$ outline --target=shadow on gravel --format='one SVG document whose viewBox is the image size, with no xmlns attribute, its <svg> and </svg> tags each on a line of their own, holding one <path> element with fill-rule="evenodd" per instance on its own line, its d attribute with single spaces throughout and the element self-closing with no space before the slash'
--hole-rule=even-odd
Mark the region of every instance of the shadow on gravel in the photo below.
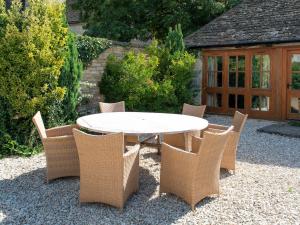
<svg viewBox="0 0 300 225">
<path fill-rule="evenodd" d="M 220 168 L 220 179 L 225 179 L 225 178 L 233 176 L 233 174 L 227 170 L 222 168 L 221 170 Z"/>
<path fill-rule="evenodd" d="M 45 185 L 45 169 L 38 169 L 22 175 L 10 180 L 8 179 L 0 181 L 0 209 L 4 217 L 0 224 L 169 224 L 178 220 L 183 216 L 190 212 L 190 207 L 184 202 L 173 196 L 165 195 L 158 197 L 158 182 L 152 174 L 146 168 L 140 167 L 140 188 L 139 192 L 133 195 L 127 202 L 123 212 L 113 207 L 102 204 L 85 204 L 79 207 L 79 178 L 64 178 L 55 180 Z M 210 202 L 212 199 L 208 198 L 203 200 L 197 207 L 198 208 Z"/>
</svg>

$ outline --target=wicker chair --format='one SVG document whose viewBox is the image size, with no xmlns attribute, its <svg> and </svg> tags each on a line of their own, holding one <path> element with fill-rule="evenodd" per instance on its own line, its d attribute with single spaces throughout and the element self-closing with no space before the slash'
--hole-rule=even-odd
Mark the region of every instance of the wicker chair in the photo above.
<svg viewBox="0 0 300 225">
<path fill-rule="evenodd" d="M 236 167 L 235 168 L 236 160 L 236 154 L 239 141 L 240 137 L 240 135 L 243 129 L 248 116 L 247 114 L 243 114 L 237 111 L 236 111 L 234 115 L 232 124 L 234 127 L 233 131 L 230 132 L 230 136 L 225 148 L 221 164 L 221 168 L 222 168 L 235 171 Z M 229 127 L 215 124 L 209 124 L 207 130 L 212 130 L 222 132 L 228 128 Z"/>
<path fill-rule="evenodd" d="M 183 107 L 182 114 L 187 115 L 203 118 L 205 112 L 206 106 L 206 105 L 197 106 L 184 103 Z"/>
<path fill-rule="evenodd" d="M 177 148 L 184 149 L 185 149 L 185 140 L 187 136 L 185 135 L 191 135 L 189 134 L 182 133 L 178 133 L 176 134 L 168 134 L 164 135 L 164 142 Z M 182 114 L 187 115 L 198 117 L 202 118 L 204 114 L 206 107 L 206 105 L 199 106 L 191 105 L 184 103 L 183 107 Z M 191 133 L 193 136 L 200 137 L 201 131 L 196 131 Z"/>
<path fill-rule="evenodd" d="M 230 133 L 233 128 L 232 126 L 226 131 L 222 133 L 205 132 L 203 140 L 194 136 L 192 139 L 193 152 L 187 152 L 175 147 L 169 145 L 163 142 L 162 151 L 160 181 L 160 193 L 172 193 L 184 199 L 187 203 L 191 205 L 192 210 L 194 210 L 197 203 L 207 196 L 214 194 L 219 194 L 219 187 L 220 165 L 224 149 Z"/>
<path fill-rule="evenodd" d="M 100 110 L 102 113 L 117 112 L 125 112 L 125 103 L 124 101 L 120 101 L 122 102 L 110 103 L 99 102 Z M 125 142 L 128 143 L 135 143 L 133 144 L 139 143 L 139 137 L 137 136 L 129 135 L 125 135 Z"/>
<path fill-rule="evenodd" d="M 125 112 L 125 103 L 124 101 L 120 101 L 122 102 L 110 103 L 99 102 L 100 110 L 102 113 L 115 112 Z"/>
<path fill-rule="evenodd" d="M 105 135 L 91 135 L 75 129 L 73 131 L 79 155 L 80 167 L 80 202 L 99 202 L 111 205 L 122 209 L 126 201 L 131 194 L 138 191 L 139 187 L 139 146 L 138 144 L 132 147 L 129 151 L 124 154 L 124 137 L 122 133 Z"/>
<path fill-rule="evenodd" d="M 47 177 L 47 182 L 54 179 L 62 177 L 75 176 L 79 176 L 79 162 L 77 150 L 75 142 L 72 131 L 72 129 L 78 127 L 75 125 L 71 125 L 53 128 L 49 129 L 45 129 L 43 121 L 40 112 L 37 112 L 33 118 L 33 122 L 38 130 L 44 149 L 46 158 L 47 170 L 46 179 Z"/>
</svg>

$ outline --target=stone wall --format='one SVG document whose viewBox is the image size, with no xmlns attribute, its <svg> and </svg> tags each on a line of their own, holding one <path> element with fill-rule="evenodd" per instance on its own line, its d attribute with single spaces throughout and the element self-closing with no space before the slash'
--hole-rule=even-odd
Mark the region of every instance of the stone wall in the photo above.
<svg viewBox="0 0 300 225">
<path fill-rule="evenodd" d="M 126 52 L 130 50 L 139 51 L 143 50 L 146 44 L 132 42 L 130 43 L 126 43 L 114 42 L 112 47 L 106 50 L 100 54 L 98 58 L 92 61 L 91 63 L 83 73 L 83 78 L 82 76 L 80 87 L 83 99 L 78 111 L 80 115 L 84 115 L 99 112 L 99 101 L 105 100 L 99 91 L 99 82 L 100 82 L 106 65 L 107 57 L 111 54 L 113 54 L 120 58 L 122 58 Z"/>
</svg>

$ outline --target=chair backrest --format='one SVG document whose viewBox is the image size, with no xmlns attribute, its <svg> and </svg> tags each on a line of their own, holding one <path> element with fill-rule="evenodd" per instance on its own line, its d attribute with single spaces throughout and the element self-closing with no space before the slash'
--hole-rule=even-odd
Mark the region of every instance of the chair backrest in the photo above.
<svg viewBox="0 0 300 225">
<path fill-rule="evenodd" d="M 204 136 L 202 141 L 198 152 L 197 153 L 198 157 L 196 169 L 197 168 L 195 172 L 195 176 L 198 177 L 198 180 L 203 178 L 203 176 L 212 176 L 212 179 L 219 179 L 219 173 L 222 156 L 226 145 L 229 138 L 230 132 L 231 131 L 233 130 L 233 126 L 230 127 L 225 131 L 221 133 L 217 133 L 209 132 L 208 131 L 204 132 Z"/>
<path fill-rule="evenodd" d="M 122 102 L 110 103 L 99 102 L 100 110 L 102 113 L 115 112 L 125 112 L 125 103 L 124 101 L 120 101 Z"/>
<path fill-rule="evenodd" d="M 42 117 L 40 111 L 38 111 L 34 116 L 32 120 L 35 125 L 37 129 L 41 139 L 47 138 L 46 130 L 44 125 Z"/>
<path fill-rule="evenodd" d="M 234 129 L 233 130 L 237 132 L 241 132 L 246 122 L 248 115 L 249 114 L 243 114 L 237 111 L 236 111 L 234 115 L 232 124 L 234 127 Z"/>
<path fill-rule="evenodd" d="M 183 107 L 182 114 L 187 115 L 203 118 L 205 112 L 206 106 L 206 105 L 197 106 L 184 103 Z"/>
<path fill-rule="evenodd" d="M 99 190 L 104 189 L 111 189 L 112 193 L 117 188 L 122 188 L 123 183 L 124 163 L 123 157 L 124 151 L 124 135 L 120 133 L 104 135 L 91 135 L 83 132 L 77 129 L 73 129 L 73 132 L 78 152 L 80 165 L 80 177 L 82 177 L 84 182 L 92 178 L 98 180 L 92 181 L 97 183 Z"/>
</svg>

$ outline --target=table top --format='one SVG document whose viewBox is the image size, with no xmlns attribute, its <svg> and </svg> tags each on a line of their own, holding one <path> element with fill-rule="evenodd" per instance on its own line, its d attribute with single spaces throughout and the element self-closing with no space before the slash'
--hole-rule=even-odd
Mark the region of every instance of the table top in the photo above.
<svg viewBox="0 0 300 225">
<path fill-rule="evenodd" d="M 125 134 L 133 134 L 137 135 L 144 134 L 164 134 L 173 133 L 190 132 L 205 129 L 208 125 L 208 121 L 204 119 L 192 116 L 185 115 L 179 114 L 155 113 L 133 112 L 113 112 L 111 113 L 104 113 L 94 114 L 86 116 L 81 117 L 77 119 L 77 124 L 82 128 L 84 128 L 94 132 L 105 133 L 115 133 L 122 132 Z"/>
</svg>

